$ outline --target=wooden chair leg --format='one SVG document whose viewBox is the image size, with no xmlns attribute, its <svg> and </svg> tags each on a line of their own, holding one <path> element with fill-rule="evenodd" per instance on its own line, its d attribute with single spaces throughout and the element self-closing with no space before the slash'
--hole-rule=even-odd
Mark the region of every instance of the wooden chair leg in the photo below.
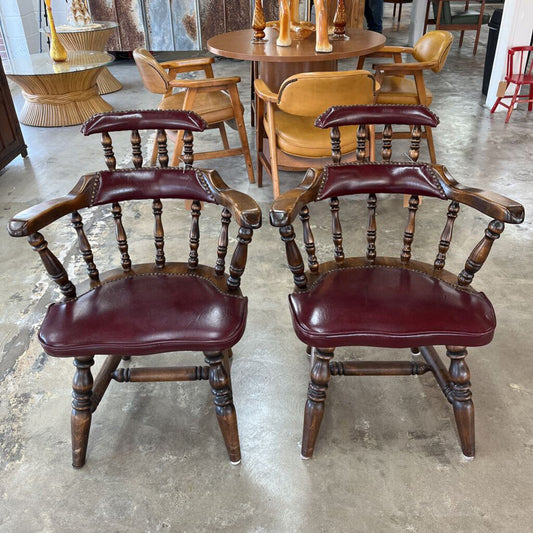
<svg viewBox="0 0 533 533">
<path fill-rule="evenodd" d="M 261 157 L 263 153 L 263 141 L 265 133 L 264 130 L 264 101 L 257 97 L 256 106 L 256 153 L 257 157 L 256 161 L 257 165 L 256 167 L 257 183 L 257 187 L 262 187 L 263 165 Z"/>
<path fill-rule="evenodd" d="M 432 128 L 427 126 L 425 126 L 426 140 L 427 140 L 428 148 L 430 156 L 430 160 L 432 164 L 436 164 L 437 163 L 436 156 L 433 139 L 432 132 Z"/>
<path fill-rule="evenodd" d="M 230 460 L 232 464 L 239 464 L 241 460 L 241 456 L 236 413 L 232 397 L 232 392 L 229 377 L 227 370 L 223 364 L 224 356 L 223 352 L 204 352 L 205 359 L 209 366 L 209 380 L 214 397 L 214 401 L 217 418 L 227 450 Z"/>
<path fill-rule="evenodd" d="M 222 141 L 224 149 L 229 150 L 230 148 L 224 123 L 222 122 L 218 124 L 218 127 Z"/>
<path fill-rule="evenodd" d="M 476 34 L 473 51 L 473 55 L 476 55 L 478 45 L 479 41 L 480 33 L 480 27 L 479 25 Z"/>
<path fill-rule="evenodd" d="M 511 102 L 509 105 L 508 111 L 506 116 L 505 123 L 508 123 L 517 101 L 519 92 L 520 90 L 520 85 L 516 85 L 515 91 L 511 100 Z"/>
<path fill-rule="evenodd" d="M 310 459 L 313 454 L 316 441 L 319 431 L 324 412 L 326 396 L 328 385 L 331 375 L 329 367 L 329 363 L 334 354 L 334 348 L 323 349 L 314 348 L 314 363 L 310 373 L 310 380 L 308 390 L 307 400 L 305 408 L 303 433 L 301 455 L 303 459 Z"/>
<path fill-rule="evenodd" d="M 94 357 L 82 357 L 74 359 L 74 365 L 76 369 L 72 384 L 73 392 L 71 419 L 72 455 L 72 463 L 74 467 L 79 468 L 85 464 L 87 448 L 92 415 L 92 397 L 93 379 L 90 368 L 94 363 Z"/>
<path fill-rule="evenodd" d="M 528 111 L 532 111 L 533 109 L 533 85 L 532 83 L 529 87 L 529 96 L 528 107 Z"/>
<path fill-rule="evenodd" d="M 464 35 L 464 31 L 465 30 L 461 31 L 460 35 L 459 44 L 459 48 L 461 48 L 463 43 Z"/>
<path fill-rule="evenodd" d="M 465 360 L 468 352 L 465 347 L 447 346 L 447 355 L 450 359 L 449 377 L 450 376 L 452 390 L 451 395 L 451 400 L 453 408 L 462 450 L 465 456 L 471 458 L 475 457 L 475 437 L 474 414 L 474 406 L 471 393 L 470 372 Z"/>
<path fill-rule="evenodd" d="M 235 117 L 235 120 L 240 139 L 244 158 L 247 170 L 249 181 L 249 183 L 255 183 L 253 167 L 244 119 L 243 113 L 237 87 L 232 85 L 229 90 Z"/>
<path fill-rule="evenodd" d="M 277 143 L 274 118 L 274 105 L 269 101 L 267 105 L 268 123 L 269 153 L 270 157 L 271 176 L 273 184 L 273 196 L 275 200 L 279 196 L 280 192 L 279 172 L 277 158 Z"/>
</svg>

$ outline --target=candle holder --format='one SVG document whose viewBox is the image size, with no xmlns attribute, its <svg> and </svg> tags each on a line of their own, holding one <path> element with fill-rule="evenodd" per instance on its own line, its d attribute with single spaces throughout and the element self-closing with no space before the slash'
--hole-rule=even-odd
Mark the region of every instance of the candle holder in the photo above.
<svg viewBox="0 0 533 533">
<path fill-rule="evenodd" d="M 337 6 L 333 22 L 334 28 L 334 32 L 332 36 L 331 35 L 331 40 L 348 40 L 351 38 L 345 33 L 346 21 L 346 13 L 345 4 L 344 0 L 337 0 Z"/>
<path fill-rule="evenodd" d="M 262 0 L 255 0 L 253 16 L 252 25 L 252 29 L 254 30 L 254 34 L 251 42 L 255 44 L 263 44 L 269 41 L 265 36 L 265 32 L 264 32 L 266 25 L 262 5 Z"/>
</svg>

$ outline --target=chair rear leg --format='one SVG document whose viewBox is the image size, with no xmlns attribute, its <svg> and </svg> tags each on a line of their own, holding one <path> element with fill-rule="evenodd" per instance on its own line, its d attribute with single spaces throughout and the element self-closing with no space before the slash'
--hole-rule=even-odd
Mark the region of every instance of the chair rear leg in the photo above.
<svg viewBox="0 0 533 533">
<path fill-rule="evenodd" d="M 236 86 L 232 86 L 229 91 L 235 117 L 238 132 L 240 137 L 241 145 L 249 179 L 249 183 L 255 183 L 255 180 L 253 171 L 253 167 L 245 125 L 243 113 L 240 101 L 237 88 Z"/>
<path fill-rule="evenodd" d="M 229 150 L 230 148 L 224 123 L 222 122 L 218 124 L 218 127 L 222 141 L 224 149 Z"/>
<path fill-rule="evenodd" d="M 320 349 L 314 348 L 314 363 L 310 372 L 310 380 L 308 388 L 307 402 L 305 408 L 303 433 L 301 455 L 302 459 L 310 459 L 313 454 L 316 441 L 318 435 L 324 412 L 328 385 L 331 375 L 329 367 L 329 363 L 334 354 L 334 349 Z"/>
<path fill-rule="evenodd" d="M 92 397 L 93 379 L 90 368 L 94 363 L 94 357 L 81 357 L 74 359 L 74 365 L 76 369 L 73 381 L 73 395 L 71 418 L 72 454 L 72 463 L 74 467 L 79 468 L 85 464 L 87 448 L 91 422 L 92 412 Z"/>
<path fill-rule="evenodd" d="M 234 464 L 239 464 L 241 460 L 241 456 L 236 413 L 232 397 L 232 392 L 229 377 L 229 373 L 223 364 L 224 356 L 224 352 L 204 352 L 206 362 L 209 364 L 209 381 L 214 397 L 214 401 L 217 418 L 223 437 L 231 463 Z"/>
<path fill-rule="evenodd" d="M 532 83 L 529 87 L 529 96 L 528 107 L 528 111 L 532 111 L 533 109 L 533 85 Z"/>
<path fill-rule="evenodd" d="M 451 382 L 451 401 L 453 408 L 462 450 L 464 455 L 469 458 L 475 457 L 475 437 L 474 414 L 474 406 L 471 393 L 470 372 L 465 360 L 468 352 L 465 347 L 447 346 L 447 355 L 450 359 L 450 363 L 449 374 Z"/>
</svg>

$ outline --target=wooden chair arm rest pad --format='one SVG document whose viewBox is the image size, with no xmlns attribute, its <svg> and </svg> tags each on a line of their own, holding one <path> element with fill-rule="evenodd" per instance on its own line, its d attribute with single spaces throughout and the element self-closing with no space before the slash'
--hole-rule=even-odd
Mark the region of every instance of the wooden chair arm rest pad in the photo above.
<svg viewBox="0 0 533 533">
<path fill-rule="evenodd" d="M 159 63 L 162 68 L 167 69 L 172 68 L 176 68 L 181 69 L 185 67 L 200 67 L 214 63 L 214 58 L 208 57 L 204 57 L 202 58 L 178 59 L 174 60 L 170 60 Z"/>
<path fill-rule="evenodd" d="M 72 190 L 66 196 L 45 201 L 31 207 L 15 215 L 8 223 L 8 231 L 11 236 L 17 237 L 28 236 L 40 230 L 66 215 L 90 205 L 94 183 L 95 174 L 83 176 Z"/>
<path fill-rule="evenodd" d="M 462 185 L 455 180 L 444 166 L 436 165 L 434 168 L 440 173 L 444 183 L 446 192 L 449 198 L 471 207 L 486 215 L 506 223 L 517 224 L 522 223 L 525 215 L 524 208 L 520 203 L 494 192 L 480 189 L 467 187 Z"/>
<path fill-rule="evenodd" d="M 278 94 L 271 91 L 267 84 L 263 80 L 258 78 L 254 83 L 255 93 L 263 100 L 268 102 L 277 103 L 278 98 Z"/>
<path fill-rule="evenodd" d="M 313 201 L 317 198 L 324 173 L 320 170 L 309 168 L 302 182 L 296 187 L 282 194 L 275 199 L 270 210 L 270 222 L 272 226 L 279 227 L 283 227 L 292 224 L 304 206 Z"/>
<path fill-rule="evenodd" d="M 385 72 L 389 74 L 393 73 L 406 74 L 433 68 L 437 65 L 435 61 L 427 61 L 429 62 L 407 63 L 390 63 L 384 64 L 376 63 L 371 66 L 378 72 Z"/>
<path fill-rule="evenodd" d="M 209 78 L 197 80 L 170 80 L 168 84 L 172 87 L 183 88 L 216 88 L 227 87 L 231 85 L 235 85 L 241 81 L 240 77 L 231 77 Z"/>
<path fill-rule="evenodd" d="M 257 229 L 261 227 L 262 221 L 262 215 L 260 207 L 254 199 L 248 195 L 227 186 L 216 170 L 201 170 L 206 183 L 218 204 L 227 208 L 232 214 L 239 225 L 246 228 Z"/>
</svg>

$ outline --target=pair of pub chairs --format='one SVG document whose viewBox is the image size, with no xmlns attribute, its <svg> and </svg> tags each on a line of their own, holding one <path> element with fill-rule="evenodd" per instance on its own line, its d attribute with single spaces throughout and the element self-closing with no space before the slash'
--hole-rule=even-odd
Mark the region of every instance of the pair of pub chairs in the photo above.
<svg viewBox="0 0 533 533">
<path fill-rule="evenodd" d="M 38 335 L 44 350 L 50 356 L 72 358 L 75 366 L 71 420 L 73 466 L 80 467 L 85 464 L 91 419 L 111 381 L 126 382 L 208 380 L 214 397 L 216 414 L 231 463 L 239 463 L 241 458 L 236 414 L 233 402 L 230 373 L 233 349 L 245 331 L 248 300 L 239 289 L 253 232 L 261 226 L 261 210 L 252 198 L 227 186 L 216 171 L 194 168 L 193 133 L 204 130 L 208 124 L 193 112 L 152 110 L 96 114 L 81 127 L 84 135 L 101 133 L 107 169 L 84 175 L 67 195 L 29 208 L 10 219 L 8 230 L 13 237 L 27 237 L 64 299 L 49 306 Z M 322 170 L 309 169 L 299 187 L 279 195 L 270 211 L 270 223 L 279 229 L 295 287 L 288 299 L 295 332 L 311 356 L 310 380 L 305 408 L 302 457 L 311 458 L 324 412 L 328 384 L 331 376 L 432 374 L 453 407 L 463 454 L 474 457 L 474 413 L 466 348 L 490 343 L 497 322 L 489 298 L 470 285 L 507 223 L 520 223 L 524 218 L 523 206 L 500 195 L 459 185 L 444 166 L 417 162 L 421 128 L 437 126 L 439 120 L 424 106 L 367 106 L 332 107 L 317 119 L 317 127 L 331 130 L 333 163 Z M 461 204 L 488 216 L 488 224 L 457 276 L 444 269 Z M 417 212 L 421 196 L 445 202 L 443 229 L 435 248 L 432 263 L 411 259 Z M 377 253 L 378 194 L 389 207 L 391 194 L 410 197 L 405 228 L 398 236 L 398 256 Z M 53 222 L 70 218 L 81 256 L 71 269 L 84 264 L 89 278 L 75 287 L 65 267 L 49 247 L 42 230 L 54 235 Z M 366 197 L 366 253 L 361 257 L 347 257 L 343 240 L 353 232 L 341 230 L 340 203 L 354 195 Z M 409 348 L 423 357 L 415 361 L 333 361 L 334 349 L 344 346 L 372 346 L 378 348 Z M 134 262 L 126 232 L 146 234 L 137 228 L 143 212 L 136 201 L 148 201 L 155 253 L 149 262 Z M 220 228 L 213 255 L 214 267 L 199 261 L 200 219 L 211 203 L 221 208 Z M 163 202 L 166 227 L 175 227 L 183 217 L 183 198 L 191 201 L 188 241 L 185 261 L 177 262 L 166 259 L 172 247 L 163 229 Z M 203 352 L 207 365 L 174 367 L 142 367 L 121 361 L 170 352 L 178 358 L 183 351 Z M 318 202 L 329 203 L 334 259 L 318 262 L 331 245 L 316 244 L 309 216 Z M 409 154 L 414 163 L 391 162 L 391 126 L 409 124 L 413 131 Z M 111 134 L 131 130 L 132 168 L 117 169 Z M 342 163 L 339 147 L 339 128 L 357 125 L 357 163 Z M 140 131 L 157 129 L 159 167 L 143 167 Z M 382 163 L 368 162 L 366 131 L 371 124 L 384 125 Z M 165 129 L 184 132 L 183 167 L 169 167 Z M 95 221 L 98 214 L 113 225 L 120 267 L 111 267 L 109 248 L 96 240 L 107 235 Z M 90 372 L 96 355 L 106 355 L 95 380 Z M 445 346 L 450 362 L 448 370 L 433 346 Z M 303 226 L 303 243 L 296 237 L 293 224 L 299 219 Z M 98 251 L 105 269 L 96 267 Z M 236 222 L 235 239 L 229 224 Z"/>
</svg>

